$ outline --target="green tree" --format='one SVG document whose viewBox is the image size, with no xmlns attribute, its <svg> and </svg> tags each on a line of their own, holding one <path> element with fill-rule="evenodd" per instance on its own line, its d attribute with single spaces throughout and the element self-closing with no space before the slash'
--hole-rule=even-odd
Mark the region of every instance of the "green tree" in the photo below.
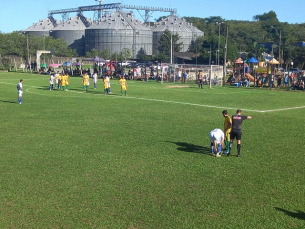
<svg viewBox="0 0 305 229">
<path fill-rule="evenodd" d="M 96 49 L 91 49 L 91 51 L 87 51 L 85 55 L 87 57 L 91 58 L 99 55 L 99 51 Z"/>
<path fill-rule="evenodd" d="M 120 55 L 121 56 L 121 60 L 124 61 L 130 59 L 132 56 L 132 51 L 131 50 L 127 48 L 123 48 L 123 49 Z"/>
<path fill-rule="evenodd" d="M 171 46 L 172 43 L 172 51 L 174 52 L 178 52 L 180 51 L 183 44 L 182 42 L 178 43 L 180 39 L 180 38 L 179 34 L 172 34 L 169 30 L 165 30 L 161 36 L 158 42 L 158 49 L 161 54 L 168 55 L 170 58 Z M 169 57 L 168 60 L 170 59 Z"/>
<path fill-rule="evenodd" d="M 109 49 L 106 49 L 102 50 L 98 52 L 98 56 L 105 59 L 105 60 L 109 60 L 111 58 L 111 54 Z"/>
<path fill-rule="evenodd" d="M 260 21 L 265 21 L 278 22 L 277 16 L 275 12 L 271 10 L 272 11 L 267 12 L 269 13 L 260 14 L 262 15 L 257 15 L 253 16 L 253 20 Z"/>
</svg>

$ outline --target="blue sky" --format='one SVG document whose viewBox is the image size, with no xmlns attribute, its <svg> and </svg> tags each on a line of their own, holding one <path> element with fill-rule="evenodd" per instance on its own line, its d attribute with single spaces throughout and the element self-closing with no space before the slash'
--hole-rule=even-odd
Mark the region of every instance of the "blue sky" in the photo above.
<svg viewBox="0 0 305 229">
<path fill-rule="evenodd" d="M 280 22 L 287 22 L 291 24 L 298 23 L 305 23 L 305 18 L 304 14 L 305 6 L 305 0 L 291 0 L 287 1 L 279 0 L 275 1 L 257 0 L 252 4 L 247 1 L 213 0 L 191 0 L 187 1 L 177 0 L 156 0 L 150 1 L 128 0 L 117 1 L 113 0 L 104 0 L 103 4 L 116 3 L 121 3 L 126 5 L 149 6 L 153 7 L 176 8 L 177 10 L 177 15 L 181 17 L 186 16 L 200 17 L 203 18 L 213 16 L 220 16 L 227 20 L 252 20 L 253 16 L 256 15 L 266 13 L 272 10 L 275 11 Z M 41 0 L 37 1 L 29 0 L 0 0 L 1 9 L 0 12 L 0 32 L 7 33 L 26 29 L 40 20 L 47 18 L 49 10 L 76 8 L 80 6 L 85 6 L 99 4 L 94 0 Z M 154 12 L 150 21 L 152 21 L 160 16 L 167 16 L 168 13 Z M 86 12 L 85 16 L 93 18 L 93 12 Z M 137 11 L 135 11 L 136 18 L 141 19 L 141 17 Z M 56 14 L 55 18 L 61 21 L 61 16 Z M 72 12 L 70 16 L 76 16 Z"/>
</svg>

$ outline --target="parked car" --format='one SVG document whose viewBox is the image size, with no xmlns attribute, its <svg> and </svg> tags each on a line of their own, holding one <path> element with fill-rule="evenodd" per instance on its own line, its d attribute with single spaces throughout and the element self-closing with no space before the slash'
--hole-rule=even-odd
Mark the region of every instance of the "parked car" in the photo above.
<svg viewBox="0 0 305 229">
<path fill-rule="evenodd" d="M 137 63 L 134 61 L 122 61 L 124 62 L 119 62 L 118 64 L 123 67 L 126 67 L 131 68 L 132 67 L 134 63 Z"/>
<path fill-rule="evenodd" d="M 281 67 L 279 67 L 274 70 L 284 73 L 285 71 L 285 69 Z"/>
<path fill-rule="evenodd" d="M 293 74 L 300 73 L 301 73 L 301 70 L 297 68 L 291 68 L 290 71 L 291 72 L 295 73 Z"/>
<path fill-rule="evenodd" d="M 233 70 L 232 69 L 228 69 L 227 67 L 226 72 L 228 74 L 232 74 L 233 72 Z"/>
<path fill-rule="evenodd" d="M 303 71 L 297 68 L 292 68 L 290 69 L 285 71 L 285 74 L 288 74 L 288 71 L 290 75 L 291 74 L 294 73 L 292 74 L 297 74 L 302 72 Z"/>
</svg>

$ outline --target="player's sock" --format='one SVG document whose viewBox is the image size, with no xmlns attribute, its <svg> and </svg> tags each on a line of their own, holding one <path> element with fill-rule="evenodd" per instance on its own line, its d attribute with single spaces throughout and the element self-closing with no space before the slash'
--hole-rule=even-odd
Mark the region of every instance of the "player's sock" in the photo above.
<svg viewBox="0 0 305 229">
<path fill-rule="evenodd" d="M 211 146 L 211 153 L 214 154 L 214 144 L 212 142 L 210 146 Z"/>
<path fill-rule="evenodd" d="M 67 91 L 69 86 L 69 85 L 67 85 L 66 88 Z"/>
<path fill-rule="evenodd" d="M 21 103 L 21 99 L 22 98 L 18 97 L 18 103 Z"/>
<path fill-rule="evenodd" d="M 228 151 L 229 155 L 231 153 L 232 143 L 231 141 L 229 144 L 229 153 Z"/>
<path fill-rule="evenodd" d="M 230 141 L 226 140 L 226 150 L 228 151 L 230 147 Z"/>
<path fill-rule="evenodd" d="M 241 144 L 237 144 L 237 150 L 239 156 L 240 154 Z"/>
<path fill-rule="evenodd" d="M 125 97 L 127 95 L 127 91 L 125 91 Z"/>
<path fill-rule="evenodd" d="M 218 144 L 218 148 L 217 152 L 218 154 L 221 153 L 222 147 L 222 145 L 220 144 Z"/>
</svg>

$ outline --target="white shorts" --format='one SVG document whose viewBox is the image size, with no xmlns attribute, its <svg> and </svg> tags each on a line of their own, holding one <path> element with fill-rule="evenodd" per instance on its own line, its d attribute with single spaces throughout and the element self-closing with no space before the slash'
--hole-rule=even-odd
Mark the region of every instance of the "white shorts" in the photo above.
<svg viewBox="0 0 305 229">
<path fill-rule="evenodd" d="M 23 91 L 19 90 L 18 93 L 19 97 L 22 97 L 23 93 Z"/>
</svg>

